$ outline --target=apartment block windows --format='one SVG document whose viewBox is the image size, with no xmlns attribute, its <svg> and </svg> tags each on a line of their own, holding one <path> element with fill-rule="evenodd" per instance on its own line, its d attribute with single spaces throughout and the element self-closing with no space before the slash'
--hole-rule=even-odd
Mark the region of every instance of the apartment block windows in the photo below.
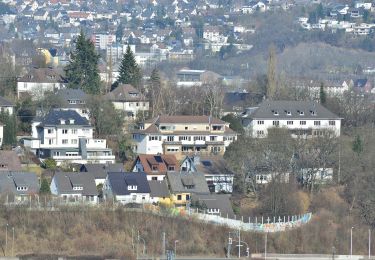
<svg viewBox="0 0 375 260">
<path fill-rule="evenodd" d="M 191 141 L 191 136 L 179 136 L 179 141 Z"/>
<path fill-rule="evenodd" d="M 335 126 L 335 121 L 329 121 L 329 125 L 331 126 Z"/>
<path fill-rule="evenodd" d="M 174 140 L 174 136 L 167 136 L 167 141 L 169 142 L 173 142 Z"/>
<path fill-rule="evenodd" d="M 257 120 L 257 124 L 260 125 L 264 125 L 264 121 L 263 120 L 259 120 L 258 122 Z"/>
<path fill-rule="evenodd" d="M 300 125 L 306 125 L 306 121 L 300 121 Z"/>
<path fill-rule="evenodd" d="M 181 201 L 182 199 L 182 195 L 177 195 L 177 200 Z"/>
<path fill-rule="evenodd" d="M 77 134 L 77 129 L 72 129 L 71 132 L 72 130 L 72 134 Z"/>
<path fill-rule="evenodd" d="M 71 139 L 71 144 L 77 144 L 78 142 L 78 140 L 76 139 Z"/>
<path fill-rule="evenodd" d="M 279 126 L 279 121 L 273 121 L 273 126 Z"/>
<path fill-rule="evenodd" d="M 287 121 L 287 125 L 293 125 L 293 121 Z"/>
<path fill-rule="evenodd" d="M 54 133 L 54 129 L 49 129 L 47 130 L 48 134 L 53 134 Z"/>
<path fill-rule="evenodd" d="M 210 136 L 210 141 L 217 141 L 217 136 Z"/>
<path fill-rule="evenodd" d="M 314 126 L 320 126 L 321 122 L 319 121 L 314 121 Z"/>
<path fill-rule="evenodd" d="M 62 139 L 62 144 L 68 144 L 68 139 Z"/>
<path fill-rule="evenodd" d="M 149 136 L 149 141 L 161 141 L 161 136 Z"/>
<path fill-rule="evenodd" d="M 68 134 L 68 129 L 62 129 L 62 134 Z"/>
</svg>

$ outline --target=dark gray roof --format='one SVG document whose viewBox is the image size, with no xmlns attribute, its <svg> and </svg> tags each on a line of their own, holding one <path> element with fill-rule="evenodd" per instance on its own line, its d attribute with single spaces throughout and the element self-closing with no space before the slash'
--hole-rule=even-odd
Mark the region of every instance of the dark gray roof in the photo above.
<svg viewBox="0 0 375 260">
<path fill-rule="evenodd" d="M 204 195 L 200 194 L 198 195 L 193 195 L 192 197 L 192 201 L 199 201 L 199 203 L 204 205 L 207 209 L 220 209 L 221 216 L 225 217 L 228 215 L 229 218 L 233 218 L 234 216 L 233 208 L 229 199 L 230 195 L 226 194 L 214 194 Z"/>
<path fill-rule="evenodd" d="M 204 194 L 209 194 L 209 191 L 207 183 L 205 177 L 203 173 L 197 172 L 167 172 L 167 177 L 171 193 L 187 192 L 191 193 Z"/>
<path fill-rule="evenodd" d="M 14 107 L 15 105 L 10 101 L 6 99 L 5 98 L 0 96 L 0 107 Z"/>
<path fill-rule="evenodd" d="M 124 165 L 121 163 L 116 163 L 114 164 L 85 164 L 81 165 L 80 170 L 82 172 L 86 172 L 89 174 L 93 175 L 95 179 L 104 179 L 107 177 L 107 173 L 110 172 L 119 172 L 124 171 Z"/>
<path fill-rule="evenodd" d="M 61 125 L 60 120 L 61 119 L 65 120 L 65 125 L 87 126 L 91 126 L 86 118 L 80 116 L 76 111 L 72 110 L 51 110 L 44 118 L 42 122 L 43 126 L 52 126 Z M 75 123 L 70 123 L 69 119 L 73 119 Z"/>
<path fill-rule="evenodd" d="M 96 188 L 94 176 L 85 173 L 67 172 L 56 172 L 53 178 L 55 182 L 57 190 L 59 194 L 75 194 L 80 193 L 84 196 L 90 195 L 91 196 L 97 196 L 98 194 L 97 188 Z M 79 186 L 83 188 L 83 190 L 73 190 L 73 186 Z"/>
<path fill-rule="evenodd" d="M 150 193 L 150 187 L 148 183 L 146 174 L 144 173 L 136 172 L 138 173 L 118 172 L 109 172 L 107 177 L 112 190 L 113 195 L 128 195 L 131 193 Z M 133 191 L 130 192 L 128 189 L 128 185 L 135 185 L 137 186 L 137 190 Z"/>
<path fill-rule="evenodd" d="M 21 171 L 22 169 L 21 163 L 20 160 L 15 151 L 10 151 L 2 150 L 4 151 L 0 151 L 0 172 L 3 171 Z"/>
<path fill-rule="evenodd" d="M 86 105 L 87 96 L 88 95 L 81 90 L 82 89 L 78 89 L 64 88 L 66 89 L 61 89 L 57 91 L 56 96 L 58 96 L 64 103 L 64 107 L 75 108 L 79 107 L 78 108 L 82 107 Z M 71 103 L 68 101 L 73 101 L 76 103 Z"/>
<path fill-rule="evenodd" d="M 249 117 L 255 119 L 312 119 L 339 119 L 339 117 L 318 103 L 311 101 L 271 101 L 267 100 L 262 102 L 257 110 L 252 113 Z"/>
<path fill-rule="evenodd" d="M 169 192 L 168 188 L 167 183 L 165 180 L 161 181 L 155 180 L 151 180 L 150 182 L 149 180 L 150 192 L 150 196 L 153 197 L 169 197 Z"/>
<path fill-rule="evenodd" d="M 8 193 L 23 195 L 35 194 L 39 192 L 39 184 L 38 179 L 35 173 L 27 172 L 14 172 L 8 171 L 10 172 L 1 172 L 0 175 L 0 192 L 1 194 Z M 17 190 L 17 187 L 27 187 L 27 190 Z"/>
</svg>

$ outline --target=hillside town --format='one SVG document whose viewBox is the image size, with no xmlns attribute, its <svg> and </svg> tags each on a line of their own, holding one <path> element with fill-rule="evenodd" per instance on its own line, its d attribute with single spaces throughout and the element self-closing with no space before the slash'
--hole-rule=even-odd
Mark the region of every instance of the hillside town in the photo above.
<svg viewBox="0 0 375 260">
<path fill-rule="evenodd" d="M 273 253 L 307 254 L 314 253 L 330 254 L 333 249 L 346 257 L 353 254 L 353 228 L 357 235 L 354 250 L 362 255 L 372 250 L 371 231 L 375 226 L 374 190 L 375 64 L 372 56 L 375 49 L 375 3 L 367 1 L 344 1 L 262 0 L 135 0 L 78 1 L 70 0 L 5 0 L 0 2 L 0 205 L 0 228 L 5 227 L 6 236 L 0 240 L 4 256 L 25 256 L 34 252 L 62 256 L 93 255 L 111 259 L 146 259 L 156 256 L 176 257 L 177 245 L 185 255 L 230 257 L 234 250 L 241 256 L 266 259 L 268 242 Z M 232 248 L 232 241 L 238 238 L 238 249 Z M 320 234 L 322 239 L 313 238 L 310 234 Z M 351 250 L 347 251 L 349 233 Z M 369 241 L 363 236 L 369 230 Z M 9 241 L 12 229 L 12 249 Z"/>
</svg>

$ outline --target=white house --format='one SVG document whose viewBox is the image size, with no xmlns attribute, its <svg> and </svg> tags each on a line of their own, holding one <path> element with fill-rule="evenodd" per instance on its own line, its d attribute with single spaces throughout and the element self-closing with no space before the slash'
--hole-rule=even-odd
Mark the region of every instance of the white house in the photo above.
<svg viewBox="0 0 375 260">
<path fill-rule="evenodd" d="M 98 191 L 95 182 L 94 176 L 89 174 L 84 173 L 68 172 L 57 172 L 53 177 L 50 186 L 51 193 L 61 198 L 63 202 L 70 203 L 79 203 L 98 204 Z"/>
<path fill-rule="evenodd" d="M 341 118 L 340 118 L 318 103 L 310 101 L 275 101 L 265 100 L 256 109 L 250 109 L 244 113 L 242 120 L 244 126 L 248 134 L 254 137 L 266 137 L 270 128 L 284 128 L 288 129 L 293 137 L 309 137 L 323 135 L 327 130 L 331 131 L 336 136 L 340 136 L 341 122 Z"/>
<path fill-rule="evenodd" d="M 230 129 L 228 123 L 216 118 L 209 116 L 170 116 L 163 115 L 147 120 L 141 125 L 139 130 L 133 132 L 134 151 L 140 154 L 173 154 L 178 158 L 188 154 L 223 155 L 228 145 L 237 139 L 237 133 Z"/>
<path fill-rule="evenodd" d="M 123 111 L 125 114 L 126 119 L 132 120 L 137 118 L 137 115 L 141 114 L 145 117 L 148 117 L 149 107 L 149 101 L 139 90 L 135 89 L 132 85 L 126 84 L 120 84 L 119 86 L 107 94 L 106 93 L 106 98 L 113 103 L 115 109 Z"/>
<path fill-rule="evenodd" d="M 107 147 L 105 139 L 93 139 L 93 128 L 86 118 L 80 116 L 76 111 L 70 110 L 51 110 L 43 119 L 35 120 L 32 124 L 32 138 L 24 138 L 24 145 L 30 147 L 31 151 L 35 153 L 41 160 L 48 158 L 52 158 L 56 160 L 58 165 L 66 161 L 70 163 L 114 163 L 116 157 L 112 154 L 112 150 Z"/>
<path fill-rule="evenodd" d="M 137 173 L 115 172 L 109 172 L 107 176 L 106 180 L 103 186 L 103 195 L 105 200 L 112 200 L 121 204 L 135 203 L 139 204 L 150 203 L 150 189 L 148 181 L 145 173 Z"/>
<path fill-rule="evenodd" d="M 17 83 L 17 93 L 18 99 L 25 95 L 30 95 L 34 100 L 41 99 L 47 91 L 51 92 L 55 92 L 57 90 L 65 87 L 65 82 L 61 76 L 56 70 L 49 68 L 40 68 L 36 69 L 33 69 L 27 74 L 19 79 Z"/>
<path fill-rule="evenodd" d="M 13 115 L 14 111 L 14 109 L 15 105 L 13 103 L 6 99 L 0 96 L 0 113 L 8 113 L 9 115 Z"/>
</svg>

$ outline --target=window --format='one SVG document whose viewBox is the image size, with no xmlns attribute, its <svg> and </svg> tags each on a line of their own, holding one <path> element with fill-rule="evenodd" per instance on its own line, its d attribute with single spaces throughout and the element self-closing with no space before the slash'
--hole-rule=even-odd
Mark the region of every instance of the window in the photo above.
<svg viewBox="0 0 375 260">
<path fill-rule="evenodd" d="M 54 152 L 53 155 L 56 156 L 60 156 L 60 152 Z"/>
<path fill-rule="evenodd" d="M 335 121 L 329 121 L 329 125 L 331 126 L 335 126 Z"/>
<path fill-rule="evenodd" d="M 140 106 L 139 105 L 138 101 L 136 104 L 136 107 Z"/>
<path fill-rule="evenodd" d="M 168 166 L 168 171 L 175 171 L 175 166 Z"/>
<path fill-rule="evenodd" d="M 68 133 L 68 129 L 62 129 L 62 134 L 67 134 Z"/>
<path fill-rule="evenodd" d="M 191 136 L 179 136 L 179 141 L 191 141 Z"/>
<path fill-rule="evenodd" d="M 161 141 L 161 136 L 149 136 L 149 141 L 159 141 L 157 140 Z"/>
<path fill-rule="evenodd" d="M 300 121 L 300 125 L 306 125 L 306 121 Z"/>
<path fill-rule="evenodd" d="M 206 126 L 206 130 L 209 130 L 211 128 L 208 126 Z"/>
<path fill-rule="evenodd" d="M 177 195 L 177 200 L 180 200 L 178 201 L 182 200 L 182 195 Z"/>
<path fill-rule="evenodd" d="M 158 170 L 158 166 L 156 165 L 152 165 L 152 171 L 157 171 Z"/>
<path fill-rule="evenodd" d="M 68 139 L 62 139 L 62 144 L 68 144 Z"/>
<path fill-rule="evenodd" d="M 205 141 L 205 136 L 194 136 L 194 141 Z"/>
<path fill-rule="evenodd" d="M 273 126 L 279 126 L 279 121 L 273 121 Z"/>
<path fill-rule="evenodd" d="M 78 140 L 76 139 L 71 139 L 71 144 L 77 144 L 78 142 Z"/>
<path fill-rule="evenodd" d="M 287 121 L 287 125 L 293 125 L 293 121 Z"/>
<path fill-rule="evenodd" d="M 174 136 L 167 136 L 167 141 L 169 142 L 173 142 L 174 140 Z"/>
<path fill-rule="evenodd" d="M 263 136 L 264 135 L 264 131 L 262 130 L 257 130 L 257 135 L 259 136 Z"/>
<path fill-rule="evenodd" d="M 77 129 L 72 129 L 72 134 L 77 134 Z"/>
<path fill-rule="evenodd" d="M 213 126 L 213 131 L 218 131 L 222 130 L 222 126 L 216 125 Z"/>
<path fill-rule="evenodd" d="M 53 139 L 49 139 L 48 141 L 49 145 L 52 145 L 53 143 Z"/>
<path fill-rule="evenodd" d="M 320 121 L 314 121 L 314 125 L 316 126 L 320 126 Z"/>
<path fill-rule="evenodd" d="M 257 120 L 257 124 L 260 125 L 264 125 L 264 121 L 263 120 L 259 120 L 258 122 Z"/>
<path fill-rule="evenodd" d="M 272 110 L 273 114 L 276 116 L 280 115 L 279 114 L 278 111 Z"/>
<path fill-rule="evenodd" d="M 188 126 L 185 126 L 185 130 L 188 130 Z"/>
<path fill-rule="evenodd" d="M 52 129 L 48 129 L 47 133 L 48 131 L 48 134 L 50 134 L 54 133 L 54 130 Z"/>
<path fill-rule="evenodd" d="M 304 115 L 304 111 L 299 111 L 298 109 L 297 113 L 298 112 L 300 116 L 303 116 Z"/>
<path fill-rule="evenodd" d="M 186 200 L 189 200 L 190 199 L 190 195 L 186 195 Z"/>
<path fill-rule="evenodd" d="M 29 189 L 25 186 L 19 186 L 18 188 L 17 186 L 17 191 L 26 191 Z"/>
<path fill-rule="evenodd" d="M 137 185 L 128 185 L 128 190 L 132 190 L 133 191 L 137 190 Z"/>
<path fill-rule="evenodd" d="M 152 180 L 157 180 L 157 177 L 152 177 Z"/>
<path fill-rule="evenodd" d="M 83 187 L 81 186 L 73 186 L 73 190 L 83 190 Z"/>
<path fill-rule="evenodd" d="M 288 116 L 291 116 L 291 111 L 286 111 L 288 110 L 285 111 Z"/>
<path fill-rule="evenodd" d="M 216 141 L 217 140 L 217 136 L 210 136 L 210 141 Z"/>
</svg>

